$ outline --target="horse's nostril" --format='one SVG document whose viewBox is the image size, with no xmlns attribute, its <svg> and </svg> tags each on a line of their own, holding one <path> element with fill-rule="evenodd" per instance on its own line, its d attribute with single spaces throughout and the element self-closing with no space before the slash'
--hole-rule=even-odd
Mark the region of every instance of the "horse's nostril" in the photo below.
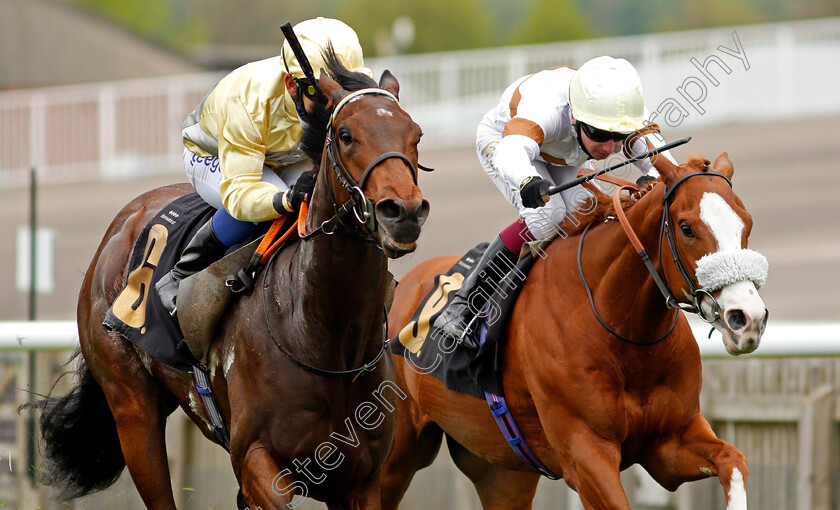
<svg viewBox="0 0 840 510">
<path fill-rule="evenodd" d="M 727 315 L 727 323 L 731 330 L 736 331 L 740 330 L 746 326 L 748 322 L 744 313 L 740 310 L 731 310 Z"/>
<path fill-rule="evenodd" d="M 413 218 L 414 216 L 422 225 L 428 217 L 430 210 L 430 206 L 427 200 L 423 199 L 417 206 L 412 213 Z"/>
<path fill-rule="evenodd" d="M 762 319 L 760 327 L 760 333 L 763 333 L 765 330 L 769 316 L 769 312 L 770 311 L 765 308 L 765 313 Z"/>
<path fill-rule="evenodd" d="M 377 203 L 375 207 L 376 215 L 380 221 L 386 221 L 395 222 L 400 220 L 405 217 L 406 213 L 405 206 L 401 203 L 391 199 L 386 199 Z"/>
</svg>

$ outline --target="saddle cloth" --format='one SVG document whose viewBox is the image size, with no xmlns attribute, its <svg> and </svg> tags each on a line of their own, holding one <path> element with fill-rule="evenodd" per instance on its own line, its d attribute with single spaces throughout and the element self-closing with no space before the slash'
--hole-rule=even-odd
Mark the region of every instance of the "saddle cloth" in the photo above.
<svg viewBox="0 0 840 510">
<path fill-rule="evenodd" d="M 481 243 L 468 252 L 445 273 L 436 275 L 433 287 L 415 311 L 410 322 L 391 340 L 392 352 L 405 358 L 415 371 L 431 374 L 446 384 L 447 389 L 484 399 L 486 390 L 499 395 L 503 394 L 499 371 L 500 348 L 506 338 L 506 329 L 511 311 L 524 282 L 524 278 L 534 262 L 534 255 L 528 254 L 521 258 L 516 267 L 500 284 L 477 321 L 473 325 L 468 333 L 480 348 L 476 351 L 465 348 L 432 326 L 435 320 L 458 290 L 486 249 L 489 243 Z"/>
<path fill-rule="evenodd" d="M 162 209 L 142 230 L 134 246 L 129 265 L 129 273 L 125 287 L 117 297 L 107 313 L 103 324 L 106 328 L 115 331 L 160 361 L 177 369 L 189 371 L 197 362 L 185 344 L 176 318 L 171 317 L 158 298 L 154 285 L 159 279 L 170 271 L 195 232 L 213 216 L 215 209 L 202 200 L 200 196 L 194 193 L 180 197 Z"/>
<path fill-rule="evenodd" d="M 191 371 L 193 365 L 199 365 L 199 357 L 203 362 L 209 345 L 196 345 L 205 338 L 185 338 L 178 318 L 171 317 L 160 301 L 154 288 L 155 283 L 170 271 L 197 230 L 211 218 L 216 210 L 205 202 L 198 194 L 194 193 L 178 198 L 159 211 L 155 217 L 145 226 L 136 240 L 129 263 L 129 272 L 125 286 L 108 311 L 102 325 L 117 332 L 161 362 L 181 370 Z M 224 259 L 181 282 L 183 297 L 189 303 L 189 290 L 197 287 L 203 292 L 215 291 L 233 297 L 224 283 L 227 274 L 217 275 L 219 268 L 235 273 L 246 266 L 259 241 L 271 225 L 270 221 L 259 225 L 243 243 L 230 247 Z M 212 329 L 226 308 L 227 300 L 222 305 L 202 310 L 188 310 L 205 324 L 214 319 Z M 204 325 L 204 330 L 212 327 Z"/>
</svg>

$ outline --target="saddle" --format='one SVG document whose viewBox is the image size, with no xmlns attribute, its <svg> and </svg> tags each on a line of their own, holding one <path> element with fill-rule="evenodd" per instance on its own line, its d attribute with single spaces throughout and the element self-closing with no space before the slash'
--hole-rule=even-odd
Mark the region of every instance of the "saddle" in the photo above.
<svg viewBox="0 0 840 510">
<path fill-rule="evenodd" d="M 501 382 L 499 374 L 500 347 L 506 338 L 506 328 L 512 310 L 525 278 L 535 261 L 534 255 L 525 249 L 516 266 L 507 277 L 503 279 L 468 333 L 480 348 L 476 351 L 464 347 L 432 326 L 436 318 L 443 311 L 487 248 L 488 243 L 481 243 L 464 255 L 446 272 L 435 277 L 433 288 L 419 305 L 412 318 L 391 341 L 392 351 L 396 354 L 402 356 L 417 369 L 433 375 L 444 383 L 448 389 L 484 399 L 486 390 L 501 394 Z"/>
<path fill-rule="evenodd" d="M 261 225 L 244 244 L 232 247 L 225 256 L 202 271 L 182 280 L 179 286 L 177 318 L 171 317 L 153 291 L 155 282 L 170 271 L 196 230 L 208 221 L 216 211 L 194 193 L 178 198 L 166 206 L 151 220 L 138 237 L 130 261 L 127 282 L 107 313 L 102 325 L 117 332 L 161 362 L 183 371 L 192 371 L 194 365 L 205 365 L 216 327 L 236 294 L 231 289 L 232 285 L 241 291 L 248 291 L 247 284 L 266 257 L 265 250 L 260 250 L 267 237 L 266 231 L 279 230 L 280 226 L 269 228 L 269 224 Z M 275 251 L 282 243 L 278 242 L 270 247 Z M 240 285 L 244 278 L 246 285 Z"/>
</svg>

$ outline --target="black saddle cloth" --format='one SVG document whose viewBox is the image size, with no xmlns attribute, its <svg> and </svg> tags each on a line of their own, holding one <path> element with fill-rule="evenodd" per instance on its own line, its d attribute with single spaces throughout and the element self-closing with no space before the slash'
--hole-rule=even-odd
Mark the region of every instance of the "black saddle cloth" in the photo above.
<svg viewBox="0 0 840 510">
<path fill-rule="evenodd" d="M 155 283 L 170 271 L 197 230 L 211 218 L 216 211 L 197 194 L 193 193 L 178 198 L 159 211 L 157 215 L 144 227 L 135 244 L 131 257 L 126 285 L 107 312 L 103 325 L 109 329 L 117 332 L 161 362 L 180 370 L 191 371 L 193 366 L 199 363 L 191 353 L 185 342 L 177 318 L 173 318 L 163 306 L 154 288 Z M 271 221 L 257 227 L 246 243 L 265 233 Z M 229 248 L 229 252 L 238 249 L 241 245 Z"/>
<path fill-rule="evenodd" d="M 449 302 L 487 248 L 488 243 L 481 243 L 467 253 L 446 272 L 435 277 L 433 289 L 423 300 L 415 311 L 411 321 L 392 339 L 391 346 L 394 353 L 404 357 L 411 364 L 413 370 L 430 374 L 445 383 L 447 389 L 484 399 L 484 390 L 499 395 L 503 395 L 499 369 L 500 349 L 506 339 L 506 332 L 510 314 L 524 282 L 524 277 L 533 265 L 534 259 L 531 254 L 523 257 L 509 276 L 520 276 L 506 278 L 500 285 L 485 309 L 485 313 L 474 323 L 469 333 L 476 344 L 481 343 L 481 347 L 476 351 L 465 348 L 431 325 Z"/>
</svg>

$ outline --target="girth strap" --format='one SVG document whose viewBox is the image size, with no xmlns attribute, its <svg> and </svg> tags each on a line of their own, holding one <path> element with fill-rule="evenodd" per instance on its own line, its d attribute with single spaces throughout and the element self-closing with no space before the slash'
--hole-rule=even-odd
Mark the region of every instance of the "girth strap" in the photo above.
<svg viewBox="0 0 840 510">
<path fill-rule="evenodd" d="M 552 471 L 532 452 L 518 428 L 506 403 L 504 396 L 485 391 L 485 397 L 495 421 L 506 440 L 517 455 L 527 465 L 547 478 L 554 480 L 562 478 Z M 483 323 L 479 337 L 480 346 L 486 342 L 487 325 Z"/>
<path fill-rule="evenodd" d="M 223 421 L 214 397 L 212 391 L 207 374 L 204 368 L 198 365 L 193 365 L 193 373 L 196 389 L 201 399 L 207 414 L 210 419 L 213 428 L 213 432 L 224 448 L 230 453 L 230 438 Z"/>
</svg>

